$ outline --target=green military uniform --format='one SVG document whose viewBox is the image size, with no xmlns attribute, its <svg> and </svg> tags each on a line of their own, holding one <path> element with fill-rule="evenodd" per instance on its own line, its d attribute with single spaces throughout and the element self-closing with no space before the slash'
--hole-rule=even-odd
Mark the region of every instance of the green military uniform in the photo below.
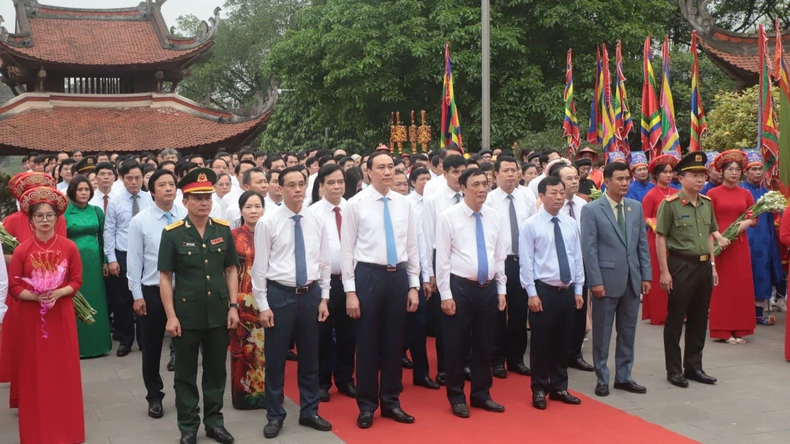
<svg viewBox="0 0 790 444">
<path fill-rule="evenodd" d="M 239 261 L 229 224 L 225 221 L 209 218 L 202 237 L 188 217 L 165 227 L 160 244 L 158 264 L 160 272 L 174 272 L 175 282 L 173 297 L 173 305 L 182 330 L 181 336 L 173 338 L 177 359 L 175 368 L 174 385 L 179 428 L 182 432 L 197 432 L 200 424 L 200 417 L 196 410 L 199 400 L 199 392 L 196 384 L 198 357 L 202 346 L 203 368 L 204 425 L 207 430 L 225 426 L 221 411 L 226 383 L 226 361 L 229 338 L 227 323 L 229 299 L 224 272 L 227 267 L 238 265 Z M 216 176 L 210 169 L 195 169 L 177 184 L 185 193 L 202 191 L 189 190 L 188 186 L 199 178 L 212 183 L 216 182 Z"/>
<path fill-rule="evenodd" d="M 668 256 L 668 270 L 672 276 L 673 286 L 668 299 L 668 313 L 664 329 L 664 341 L 666 370 L 670 373 L 681 373 L 684 367 L 687 373 L 702 369 L 702 352 L 705 341 L 709 306 L 713 285 L 709 238 L 715 232 L 719 230 L 710 199 L 706 196 L 698 194 L 695 206 L 682 191 L 665 199 L 658 208 L 655 232 L 666 237 Z M 688 155 L 677 164 L 675 171 L 705 171 L 705 153 L 694 152 Z M 679 343 L 683 327 L 686 318 L 685 357 L 681 369 L 681 353 Z"/>
</svg>

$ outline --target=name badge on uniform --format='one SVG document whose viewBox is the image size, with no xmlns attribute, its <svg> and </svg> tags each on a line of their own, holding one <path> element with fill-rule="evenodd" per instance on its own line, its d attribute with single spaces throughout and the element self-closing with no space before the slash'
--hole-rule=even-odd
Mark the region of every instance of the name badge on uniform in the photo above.
<svg viewBox="0 0 790 444">
<path fill-rule="evenodd" d="M 183 242 L 182 246 L 187 247 L 196 247 L 196 243 L 194 242 Z"/>
<path fill-rule="evenodd" d="M 215 245 L 219 244 L 223 242 L 223 238 L 220 237 L 220 238 L 213 239 L 210 241 L 211 245 Z"/>
<path fill-rule="evenodd" d="M 683 219 L 690 219 L 691 217 L 691 216 L 687 214 L 683 214 L 679 216 Z"/>
</svg>

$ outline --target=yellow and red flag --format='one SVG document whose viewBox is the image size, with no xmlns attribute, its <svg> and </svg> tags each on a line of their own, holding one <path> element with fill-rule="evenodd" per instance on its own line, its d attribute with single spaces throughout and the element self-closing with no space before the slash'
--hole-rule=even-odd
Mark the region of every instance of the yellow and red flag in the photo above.
<svg viewBox="0 0 790 444">
<path fill-rule="evenodd" d="M 628 157 L 630 153 L 630 148 L 628 140 L 628 136 L 633 128 L 633 123 L 628 102 L 625 84 L 626 80 L 624 76 L 622 58 L 621 41 L 618 41 L 616 52 L 616 84 L 614 102 L 615 130 L 616 144 L 618 145 L 617 149 L 623 152 Z"/>
<path fill-rule="evenodd" d="M 693 61 L 691 72 L 691 127 L 689 151 L 701 151 L 702 148 L 700 139 L 707 130 L 707 123 L 700 90 L 700 81 L 699 66 L 696 41 L 697 37 L 696 31 L 692 31 L 691 50 Z"/>
<path fill-rule="evenodd" d="M 462 136 L 461 135 L 460 122 L 454 96 L 452 68 L 450 54 L 450 47 L 447 41 L 445 55 L 445 70 L 443 86 L 442 108 L 441 133 L 440 143 L 442 148 L 449 145 L 454 144 L 458 146 L 463 154 Z"/>
<path fill-rule="evenodd" d="M 672 93 L 670 87 L 670 58 L 669 51 L 668 36 L 666 36 L 662 47 L 663 73 L 662 85 L 660 101 L 661 111 L 661 152 L 674 151 L 681 155 L 681 151 L 675 119 L 675 113 Z"/>
<path fill-rule="evenodd" d="M 572 54 L 572 49 L 569 49 L 567 54 L 566 73 L 566 85 L 564 93 L 565 115 L 563 126 L 563 137 L 567 137 L 568 147 L 568 158 L 573 159 L 575 155 L 575 151 L 579 147 L 580 141 L 580 132 L 576 114 L 576 109 L 573 97 L 573 77 Z"/>
<path fill-rule="evenodd" d="M 779 144 L 776 116 L 774 112 L 772 92 L 771 73 L 769 62 L 768 40 L 763 25 L 759 25 L 759 62 L 760 70 L 759 77 L 758 118 L 759 123 L 758 134 L 758 146 L 763 157 L 765 170 L 764 184 L 769 188 L 773 178 L 778 178 Z"/>
<path fill-rule="evenodd" d="M 788 69 L 784 61 L 783 52 L 782 36 L 779 24 L 779 18 L 776 21 L 776 38 L 775 53 L 774 74 L 774 78 L 777 82 L 780 88 L 787 98 L 790 100 L 790 74 L 788 74 Z"/>
<path fill-rule="evenodd" d="M 651 160 L 661 155 L 660 137 L 661 133 L 661 118 L 656 91 L 657 85 L 651 62 L 652 55 L 650 35 L 645 40 L 643 51 L 643 72 L 644 78 L 643 82 L 641 112 L 641 130 L 642 150 L 647 153 L 650 153 Z"/>
</svg>

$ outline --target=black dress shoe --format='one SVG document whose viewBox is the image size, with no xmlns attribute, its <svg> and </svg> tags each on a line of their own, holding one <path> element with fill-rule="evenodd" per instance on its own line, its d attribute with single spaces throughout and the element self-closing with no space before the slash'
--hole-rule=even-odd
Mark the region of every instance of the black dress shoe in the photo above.
<svg viewBox="0 0 790 444">
<path fill-rule="evenodd" d="M 297 361 L 298 359 L 298 355 L 292 350 L 287 350 L 286 355 L 286 359 L 289 361 Z"/>
<path fill-rule="evenodd" d="M 307 418 L 299 417 L 299 425 L 300 425 L 312 428 L 319 431 L 332 431 L 332 425 L 328 421 L 317 415 Z"/>
<path fill-rule="evenodd" d="M 594 393 L 598 396 L 600 397 L 604 397 L 609 395 L 610 394 L 608 385 L 600 383 L 596 385 Z M 615 386 L 616 388 L 616 383 Z"/>
<path fill-rule="evenodd" d="M 221 444 L 231 444 L 235 441 L 234 437 L 223 427 L 222 426 L 212 429 L 206 429 L 206 436 L 212 439 Z"/>
<path fill-rule="evenodd" d="M 416 386 L 419 386 L 433 390 L 438 390 L 442 387 L 439 384 L 430 379 L 431 378 L 427 376 L 422 380 L 413 380 L 413 384 Z"/>
<path fill-rule="evenodd" d="M 532 403 L 534 408 L 542 410 L 545 410 L 547 407 L 545 393 L 539 390 L 534 392 L 533 393 L 533 401 Z"/>
<path fill-rule="evenodd" d="M 267 423 L 263 430 L 264 438 L 271 439 L 277 437 L 282 427 L 283 423 L 277 420 L 275 420 Z"/>
<path fill-rule="evenodd" d="M 507 377 L 507 372 L 504 366 L 505 365 L 497 365 L 493 367 L 492 371 L 493 377 L 500 379 L 506 379 Z"/>
<path fill-rule="evenodd" d="M 470 413 L 467 405 L 462 403 L 460 404 L 455 404 L 451 406 L 452 411 L 453 415 L 454 415 L 461 418 L 468 418 L 470 417 Z"/>
<path fill-rule="evenodd" d="M 463 370 L 466 382 L 467 381 L 471 381 L 471 371 L 470 367 L 464 367 Z"/>
<path fill-rule="evenodd" d="M 572 395 L 566 391 L 562 391 L 558 392 L 550 392 L 549 399 L 558 401 L 562 402 L 566 404 L 574 405 L 578 405 L 582 402 L 580 399 Z"/>
<path fill-rule="evenodd" d="M 526 376 L 530 376 L 531 374 L 531 370 L 525 364 L 521 363 L 517 363 L 515 364 L 508 364 L 507 369 L 508 367 L 508 371 L 513 372 L 520 375 Z"/>
<path fill-rule="evenodd" d="M 117 357 L 123 357 L 127 356 L 130 352 L 131 351 L 130 347 L 129 347 L 125 345 L 119 345 L 116 354 Z"/>
<path fill-rule="evenodd" d="M 403 368 L 406 369 L 412 369 L 414 368 L 414 364 L 412 360 L 408 359 L 410 358 L 404 356 L 401 363 Z"/>
<path fill-rule="evenodd" d="M 497 403 L 490 399 L 483 401 L 477 401 L 473 399 L 471 401 L 471 406 L 475 408 L 479 408 L 491 412 L 495 412 L 500 413 L 505 411 L 505 407 L 502 405 Z"/>
<path fill-rule="evenodd" d="M 156 399 L 149 402 L 148 412 L 148 416 L 152 418 L 158 419 L 163 417 L 163 411 L 162 400 Z"/>
<path fill-rule="evenodd" d="M 594 366 L 588 363 L 582 358 L 575 359 L 577 360 L 569 362 L 568 366 L 582 371 L 593 372 L 594 370 Z"/>
<path fill-rule="evenodd" d="M 339 393 L 341 393 L 351 398 L 357 398 L 357 389 L 353 382 L 348 382 L 337 387 Z"/>
<path fill-rule="evenodd" d="M 672 384 L 679 387 L 684 388 L 688 387 L 688 382 L 686 378 L 680 373 L 668 372 L 667 375 L 667 380 Z"/>
<path fill-rule="evenodd" d="M 175 369 L 175 356 L 171 356 L 171 357 L 167 365 L 167 370 L 171 372 L 173 372 Z"/>
<path fill-rule="evenodd" d="M 620 383 L 614 382 L 614 388 L 620 390 L 624 390 L 632 393 L 643 394 L 647 392 L 646 387 L 639 385 L 635 381 L 631 380 L 626 382 Z"/>
<path fill-rule="evenodd" d="M 357 419 L 357 424 L 359 428 L 366 429 L 371 427 L 373 423 L 373 412 L 367 411 L 361 411 Z"/>
<path fill-rule="evenodd" d="M 390 418 L 395 420 L 396 422 L 409 424 L 414 423 L 415 419 L 414 417 L 409 415 L 400 408 L 388 409 L 382 408 L 381 412 L 381 416 L 385 418 Z"/>
<path fill-rule="evenodd" d="M 438 372 L 436 378 L 435 377 L 435 382 L 441 386 L 445 386 L 446 384 L 446 373 L 444 372 Z"/>
<path fill-rule="evenodd" d="M 320 402 L 329 402 L 330 398 L 330 395 L 327 389 L 320 388 L 322 389 L 319 389 L 318 397 Z"/>
<path fill-rule="evenodd" d="M 196 439 L 197 433 L 195 432 L 182 432 L 181 437 L 179 443 L 182 444 L 196 444 Z"/>
<path fill-rule="evenodd" d="M 691 380 L 705 384 L 709 384 L 711 385 L 717 382 L 716 378 L 708 375 L 702 370 L 695 370 L 691 371 L 689 370 L 684 371 L 684 375 L 686 379 Z"/>
</svg>

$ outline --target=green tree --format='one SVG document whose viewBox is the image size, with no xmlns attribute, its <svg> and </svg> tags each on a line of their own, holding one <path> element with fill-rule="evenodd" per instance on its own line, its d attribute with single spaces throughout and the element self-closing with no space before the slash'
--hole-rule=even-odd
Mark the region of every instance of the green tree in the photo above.
<svg viewBox="0 0 790 444">
<path fill-rule="evenodd" d="M 723 92 L 715 96 L 715 109 L 707 116 L 710 130 L 707 138 L 703 139 L 703 147 L 707 150 L 748 149 L 757 147 L 758 115 L 758 85 L 739 92 Z M 775 111 L 778 116 L 779 108 L 779 92 L 776 88 L 773 92 Z"/>
</svg>

